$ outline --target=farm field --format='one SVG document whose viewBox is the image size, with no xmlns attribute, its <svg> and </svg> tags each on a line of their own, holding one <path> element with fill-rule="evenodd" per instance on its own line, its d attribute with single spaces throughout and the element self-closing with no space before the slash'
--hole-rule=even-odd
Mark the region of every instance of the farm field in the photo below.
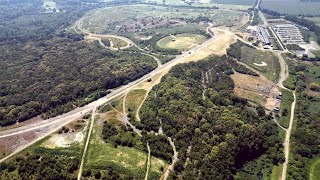
<svg viewBox="0 0 320 180">
<path fill-rule="evenodd" d="M 202 35 L 192 34 L 179 34 L 175 36 L 173 35 L 172 35 L 165 37 L 158 41 L 157 44 L 160 48 L 169 49 L 186 50 L 191 48 L 198 44 L 200 44 L 206 40 L 206 37 Z"/>
<path fill-rule="evenodd" d="M 320 15 L 320 11 L 319 10 L 320 6 L 320 2 L 300 2 L 300 0 L 263 0 L 261 3 L 260 7 L 263 9 L 269 9 L 283 14 L 298 15 L 304 14 L 307 15 Z"/>
<path fill-rule="evenodd" d="M 259 51 L 248 47 L 247 46 L 243 46 L 241 52 L 241 61 L 244 63 L 260 72 L 271 81 L 275 82 L 277 81 L 280 70 L 280 66 L 279 62 L 275 56 L 272 53 Z"/>
</svg>

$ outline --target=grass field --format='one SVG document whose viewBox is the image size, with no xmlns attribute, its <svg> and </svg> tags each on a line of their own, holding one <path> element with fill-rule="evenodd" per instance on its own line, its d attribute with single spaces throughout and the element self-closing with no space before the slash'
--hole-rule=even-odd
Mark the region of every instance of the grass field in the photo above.
<svg viewBox="0 0 320 180">
<path fill-rule="evenodd" d="M 320 180 L 320 157 L 318 157 L 314 158 L 312 161 L 311 159 L 311 164 L 309 170 L 309 180 Z"/>
<path fill-rule="evenodd" d="M 123 109 L 122 108 L 123 103 L 123 99 L 122 97 L 117 100 L 115 100 L 110 103 L 105 104 L 101 107 L 99 111 L 100 113 L 104 113 L 103 118 L 105 120 L 109 122 L 110 124 L 115 125 L 117 126 L 121 124 L 120 118 L 122 118 L 122 113 Z"/>
<path fill-rule="evenodd" d="M 264 52 L 250 48 L 246 46 L 242 46 L 241 58 L 242 56 L 241 61 L 260 72 L 261 73 L 270 80 L 274 82 L 275 82 L 279 79 L 278 78 L 280 70 L 280 65 L 278 59 L 272 53 L 268 52 Z M 268 64 L 265 66 L 258 66 L 253 64 L 255 63 L 260 64 L 264 62 Z"/>
<path fill-rule="evenodd" d="M 275 166 L 274 164 L 272 171 L 271 177 L 270 180 L 280 180 L 282 175 L 282 173 L 283 165 L 281 165 Z"/>
<path fill-rule="evenodd" d="M 130 91 L 127 96 L 126 99 L 126 109 L 128 113 L 129 111 L 129 116 L 135 116 L 136 112 L 143 100 L 146 95 L 147 91 L 142 89 L 135 89 L 137 90 Z"/>
<path fill-rule="evenodd" d="M 116 38 L 109 37 L 108 40 L 109 38 L 110 44 L 112 41 L 113 47 L 114 48 L 119 48 L 124 47 L 128 45 L 128 43 L 120 39 Z"/>
<path fill-rule="evenodd" d="M 320 15 L 320 11 L 319 10 L 320 6 L 320 2 L 300 2 L 300 0 L 263 0 L 261 4 L 261 8 L 264 9 L 268 9 L 281 13 L 295 15 L 299 15 L 303 14 L 308 15 Z"/>
<path fill-rule="evenodd" d="M 293 96 L 291 92 L 287 90 L 282 90 L 282 99 L 280 108 L 280 112 L 279 114 L 281 115 L 278 121 L 280 125 L 286 128 L 288 128 L 290 119 L 291 107 L 291 105 L 293 101 Z"/>
<path fill-rule="evenodd" d="M 202 35 L 192 34 L 179 34 L 175 36 L 173 36 L 173 35 L 165 37 L 157 42 L 157 44 L 160 48 L 169 49 L 186 50 L 191 48 L 198 44 L 200 44 L 206 40 L 206 37 Z"/>
<path fill-rule="evenodd" d="M 113 171 L 117 172 L 117 174 L 120 174 L 120 179 L 125 179 L 129 176 L 134 177 L 134 179 L 143 179 L 146 171 L 147 153 L 133 148 L 119 146 L 116 148 L 112 145 L 105 142 L 100 138 L 102 126 L 95 125 L 92 133 L 92 137 L 90 141 L 87 157 L 86 156 L 85 168 L 89 168 L 98 170 L 102 170 L 112 167 Z M 151 163 L 150 175 L 155 178 L 159 178 L 162 172 L 161 169 L 163 169 L 167 166 L 166 162 L 160 159 L 153 157 Z"/>
</svg>

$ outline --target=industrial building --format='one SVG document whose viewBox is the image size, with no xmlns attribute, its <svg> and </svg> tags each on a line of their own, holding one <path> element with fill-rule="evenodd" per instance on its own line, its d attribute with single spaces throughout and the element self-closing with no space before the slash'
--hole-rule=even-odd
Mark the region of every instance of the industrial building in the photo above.
<svg viewBox="0 0 320 180">
<path fill-rule="evenodd" d="M 271 44 L 269 35 L 268 34 L 266 29 L 264 28 L 266 27 L 260 26 L 259 27 L 259 36 L 263 43 L 263 47 L 266 48 L 270 48 Z"/>
</svg>

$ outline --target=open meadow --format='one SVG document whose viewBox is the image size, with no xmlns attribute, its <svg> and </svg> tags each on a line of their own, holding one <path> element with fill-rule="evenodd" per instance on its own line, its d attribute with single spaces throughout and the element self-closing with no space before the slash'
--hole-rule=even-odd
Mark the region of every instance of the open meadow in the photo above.
<svg viewBox="0 0 320 180">
<path fill-rule="evenodd" d="M 110 176 L 110 172 L 113 172 L 119 176 L 118 178 L 123 179 L 131 178 L 136 179 L 143 179 L 145 176 L 147 164 L 147 153 L 138 149 L 132 147 L 118 146 L 114 146 L 113 144 L 107 143 L 101 138 L 102 127 L 96 124 L 92 133 L 92 137 L 90 141 L 88 152 L 86 159 L 85 167 L 85 171 L 88 169 L 101 172 L 105 176 Z M 161 176 L 162 172 L 167 166 L 167 162 L 157 158 L 151 156 L 151 165 L 149 173 L 149 178 L 158 178 Z"/>
<path fill-rule="evenodd" d="M 280 70 L 280 66 L 279 62 L 275 56 L 272 53 L 268 52 L 264 52 L 253 49 L 246 46 L 243 46 L 241 52 L 241 61 L 261 73 L 270 80 L 274 82 L 276 82 L 278 78 Z"/>
</svg>

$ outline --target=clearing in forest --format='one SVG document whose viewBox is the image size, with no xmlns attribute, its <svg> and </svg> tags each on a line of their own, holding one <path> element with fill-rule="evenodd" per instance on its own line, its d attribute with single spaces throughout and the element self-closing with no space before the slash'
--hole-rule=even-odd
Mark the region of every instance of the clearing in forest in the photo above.
<svg viewBox="0 0 320 180">
<path fill-rule="evenodd" d="M 320 180 L 320 157 L 316 157 L 312 163 L 310 167 L 309 180 Z"/>
<path fill-rule="evenodd" d="M 145 97 L 147 93 L 147 91 L 142 89 L 136 89 L 131 91 L 127 94 L 125 104 L 126 102 L 126 110 L 130 119 L 136 116 L 137 110 L 139 110 L 139 108 Z"/>
<path fill-rule="evenodd" d="M 110 46 L 112 43 L 112 47 L 115 48 L 120 48 L 125 47 L 129 44 L 128 43 L 122 40 L 117 38 L 110 37 L 108 38 L 110 42 Z"/>
<path fill-rule="evenodd" d="M 245 46 L 244 45 L 241 49 L 241 61 L 254 69 L 258 71 L 262 74 L 267 78 L 273 82 L 277 82 L 279 74 L 280 70 L 280 65 L 278 60 L 276 56 L 269 52 L 264 52 Z M 257 66 L 258 63 L 258 65 L 262 64 L 265 66 Z"/>
<path fill-rule="evenodd" d="M 237 73 L 236 73 L 231 76 L 234 81 L 235 85 L 235 93 L 237 96 L 245 98 L 253 102 L 260 104 L 260 105 L 264 106 L 264 105 L 266 101 L 265 97 L 266 97 L 272 88 L 272 84 L 269 82 L 261 78 L 262 77 L 248 75 Z"/>
<path fill-rule="evenodd" d="M 104 142 L 104 141 L 101 137 L 102 127 L 96 125 L 92 132 L 92 138 L 90 139 L 90 143 L 86 160 L 85 169 L 89 168 L 90 169 L 105 171 L 111 166 L 113 171 L 120 175 L 120 179 L 125 178 L 129 176 L 138 178 L 143 179 L 146 171 L 147 153 L 135 148 L 129 147 L 120 146 L 114 147 L 112 144 Z M 149 177 L 157 178 L 161 176 L 162 171 L 167 165 L 166 161 L 153 157 L 151 159 L 151 168 L 149 172 Z"/>
</svg>

